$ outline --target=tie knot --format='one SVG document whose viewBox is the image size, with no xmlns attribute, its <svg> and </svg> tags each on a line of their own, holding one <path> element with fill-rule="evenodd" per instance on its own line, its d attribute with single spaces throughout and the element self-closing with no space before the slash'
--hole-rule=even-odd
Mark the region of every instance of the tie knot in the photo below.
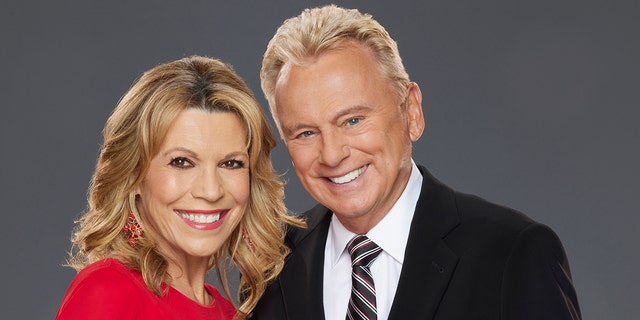
<svg viewBox="0 0 640 320">
<path fill-rule="evenodd" d="M 382 250 L 379 246 L 372 241 L 365 235 L 355 235 L 352 239 L 347 246 L 348 252 L 350 253 L 352 261 L 352 267 L 363 266 L 368 268 Z"/>
</svg>

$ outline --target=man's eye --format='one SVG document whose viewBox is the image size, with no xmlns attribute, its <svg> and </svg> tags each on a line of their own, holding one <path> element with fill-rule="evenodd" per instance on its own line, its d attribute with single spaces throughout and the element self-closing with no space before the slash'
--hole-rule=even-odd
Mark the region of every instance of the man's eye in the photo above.
<svg viewBox="0 0 640 320">
<path fill-rule="evenodd" d="M 301 133 L 297 136 L 299 137 L 302 138 L 307 138 L 312 136 L 313 134 L 313 132 L 311 131 L 305 131 Z"/>
<path fill-rule="evenodd" d="M 189 159 L 182 157 L 176 157 L 171 160 L 169 164 L 170 165 L 177 168 L 186 168 L 191 167 L 194 165 L 193 164 Z"/>
<path fill-rule="evenodd" d="M 239 160 L 228 160 L 221 163 L 221 166 L 225 168 L 241 168 L 245 167 L 245 163 L 243 161 Z"/>
<path fill-rule="evenodd" d="M 361 119 L 359 118 L 352 118 L 347 121 L 347 125 L 355 125 L 359 123 Z"/>
</svg>

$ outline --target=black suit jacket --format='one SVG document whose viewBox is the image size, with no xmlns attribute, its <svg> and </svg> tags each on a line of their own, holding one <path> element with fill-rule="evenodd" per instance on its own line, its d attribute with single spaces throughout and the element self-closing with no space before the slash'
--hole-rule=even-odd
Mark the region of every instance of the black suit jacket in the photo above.
<svg viewBox="0 0 640 320">
<path fill-rule="evenodd" d="M 390 312 L 389 319 L 503 319 L 523 320 L 528 319 L 580 319 L 580 313 L 567 259 L 560 241 L 552 230 L 511 209 L 493 204 L 477 197 L 456 192 L 435 179 L 425 168 L 420 166 L 423 177 L 423 184 L 412 222 L 402 269 L 396 294 Z M 326 207 L 319 205 L 305 213 L 308 224 L 308 229 L 290 229 L 286 241 L 292 251 L 279 278 L 271 284 L 254 311 L 253 320 L 295 320 L 324 319 L 322 288 L 324 253 L 331 213 Z"/>
</svg>

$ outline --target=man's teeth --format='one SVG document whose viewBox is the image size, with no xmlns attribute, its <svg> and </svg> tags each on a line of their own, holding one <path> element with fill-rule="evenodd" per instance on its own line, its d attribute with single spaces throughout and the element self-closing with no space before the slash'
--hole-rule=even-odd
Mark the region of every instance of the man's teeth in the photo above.
<svg viewBox="0 0 640 320">
<path fill-rule="evenodd" d="M 212 223 L 218 221 L 220 217 L 220 214 L 208 214 L 204 215 L 198 214 L 190 214 L 182 213 L 181 215 L 183 218 L 193 222 L 200 223 Z"/>
<path fill-rule="evenodd" d="M 362 174 L 366 168 L 366 166 L 364 166 L 360 168 L 346 174 L 340 177 L 330 178 L 328 179 L 333 182 L 333 183 L 342 184 L 352 181 L 358 177 Z"/>
</svg>

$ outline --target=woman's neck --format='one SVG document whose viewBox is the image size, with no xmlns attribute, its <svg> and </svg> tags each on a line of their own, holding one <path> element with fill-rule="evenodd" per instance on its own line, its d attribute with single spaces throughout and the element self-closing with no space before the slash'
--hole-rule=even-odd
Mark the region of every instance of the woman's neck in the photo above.
<svg viewBox="0 0 640 320">
<path fill-rule="evenodd" d="M 182 261 L 179 265 L 170 259 L 167 271 L 170 277 L 166 282 L 169 285 L 180 292 L 185 296 L 192 300 L 204 305 L 210 304 L 212 298 L 205 288 L 206 273 L 208 270 L 209 261 L 202 259 L 194 259 L 189 261 Z"/>
</svg>

